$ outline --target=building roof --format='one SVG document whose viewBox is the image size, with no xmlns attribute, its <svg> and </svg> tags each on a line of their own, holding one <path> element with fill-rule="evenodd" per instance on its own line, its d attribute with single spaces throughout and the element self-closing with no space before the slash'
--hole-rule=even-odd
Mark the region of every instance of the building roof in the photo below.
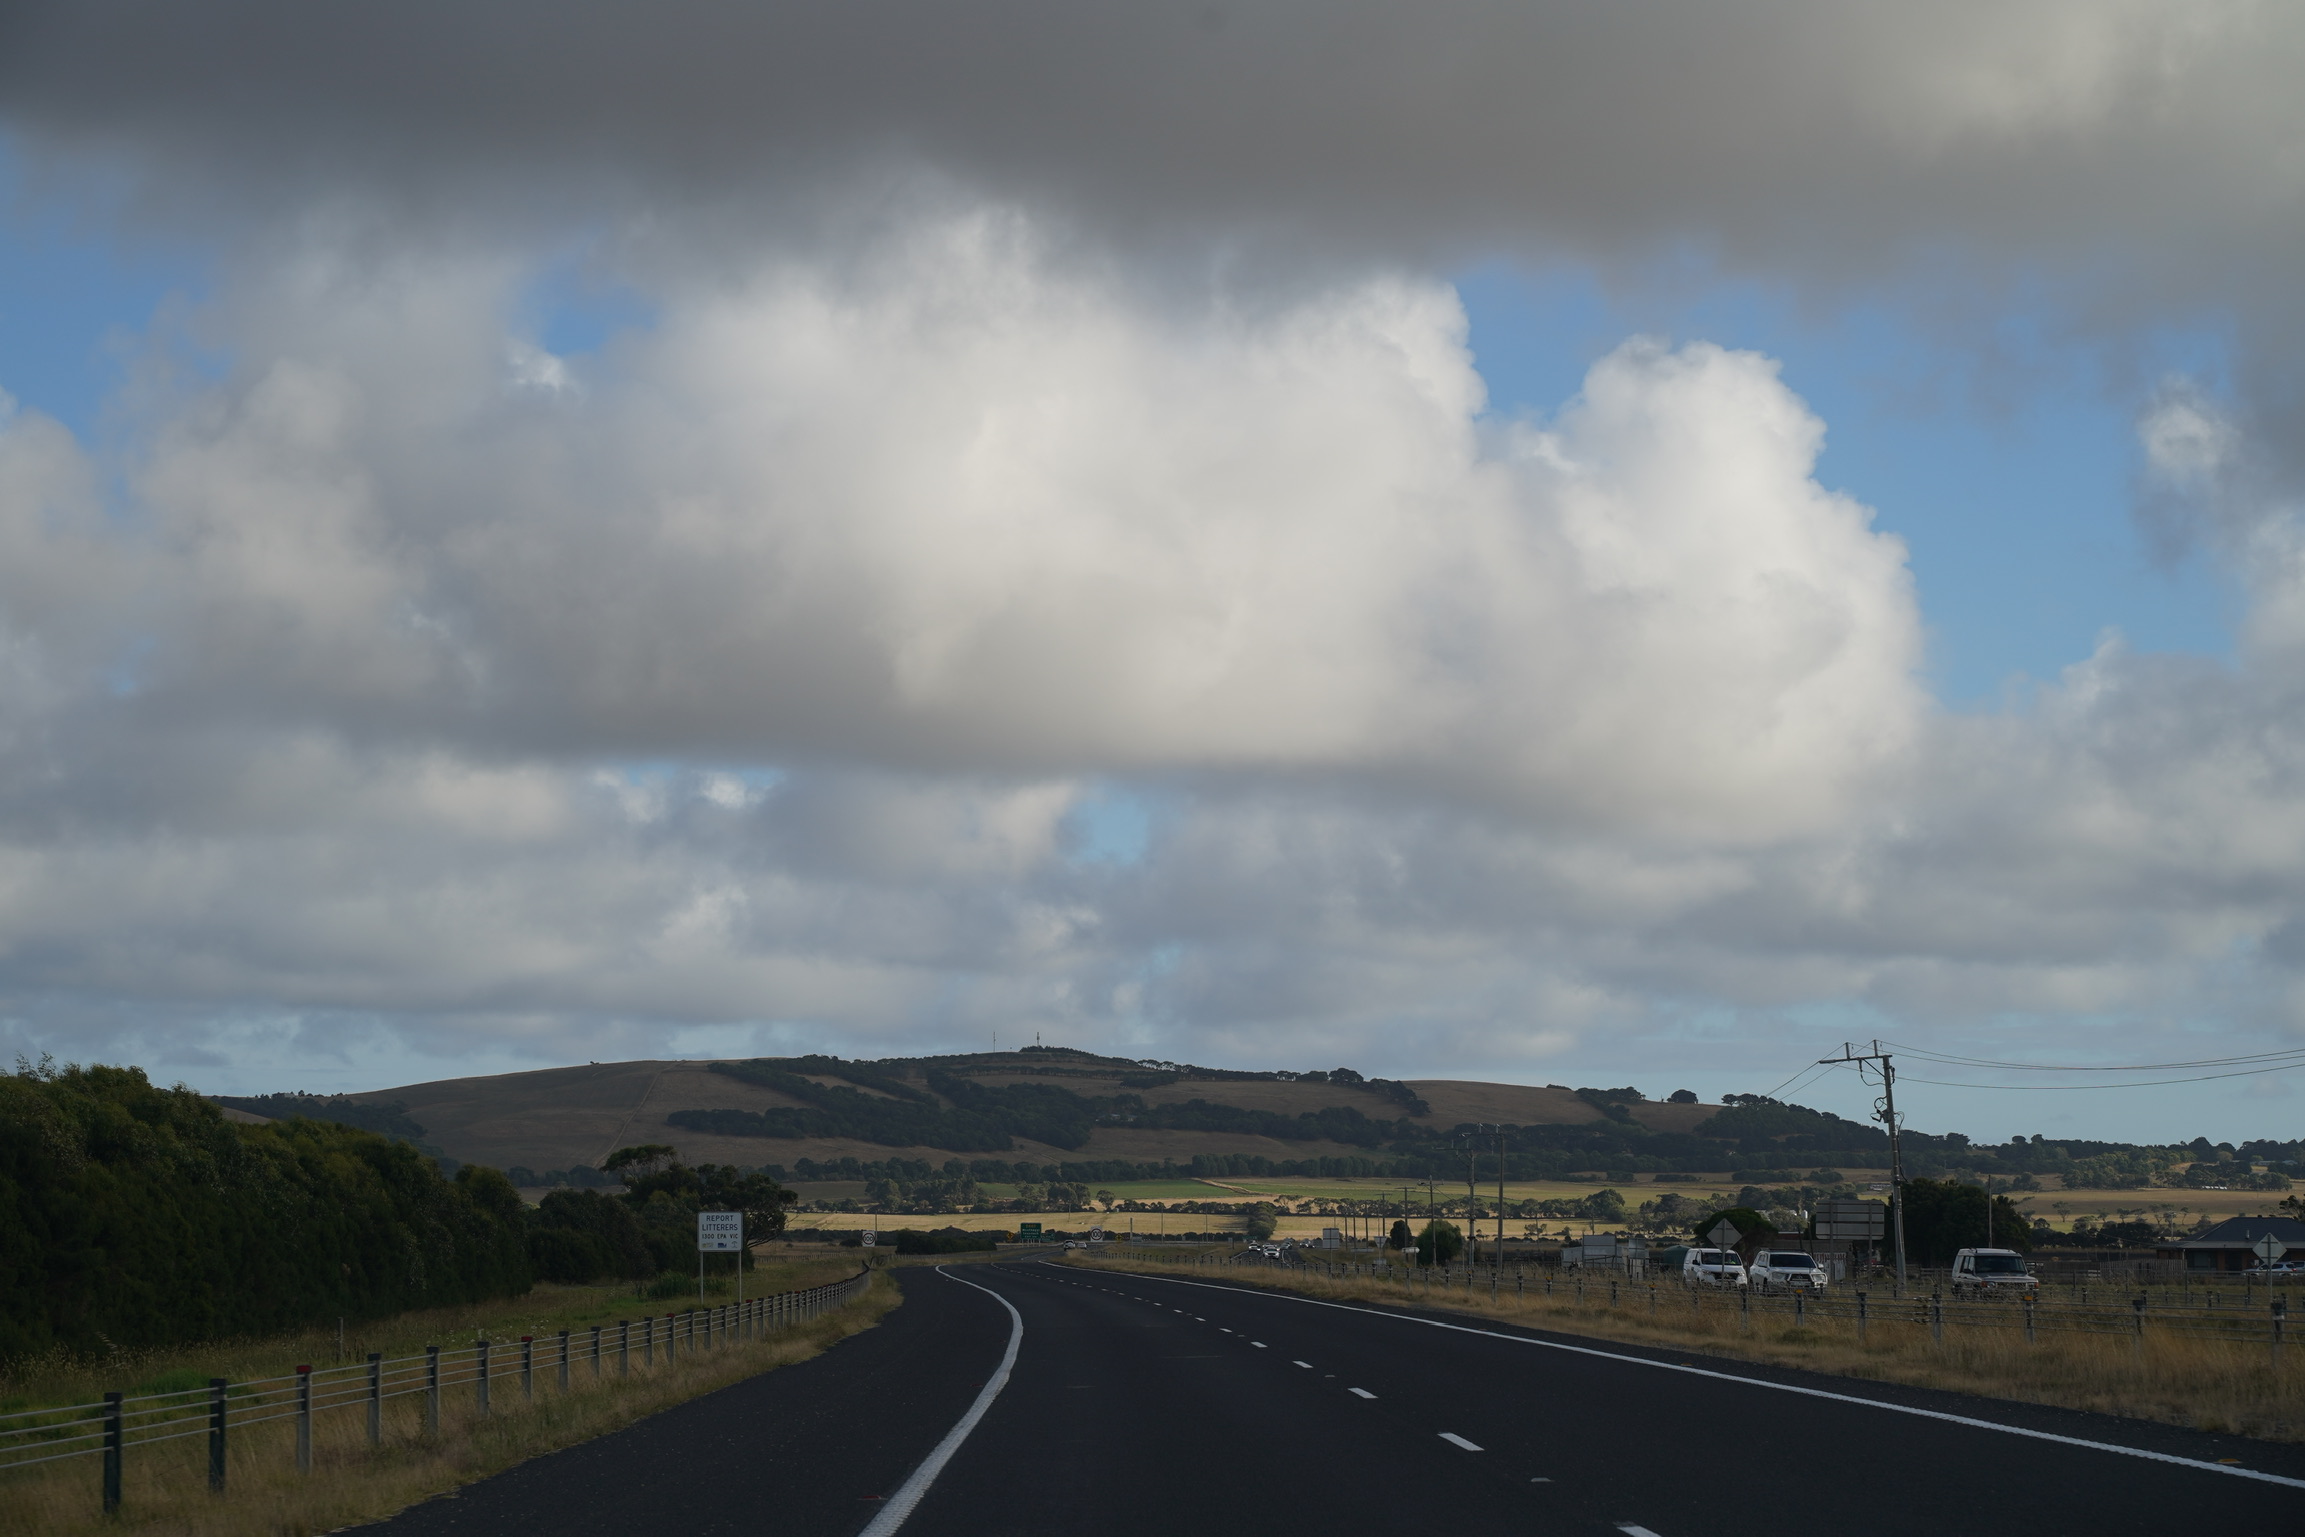
<svg viewBox="0 0 2305 1537">
<path fill-rule="evenodd" d="M 2305 1247 L 2305 1221 L 2287 1217 L 2244 1216 L 2229 1219 L 2175 1246 L 2179 1248 L 2248 1248 L 2268 1234 L 2293 1248 Z"/>
</svg>

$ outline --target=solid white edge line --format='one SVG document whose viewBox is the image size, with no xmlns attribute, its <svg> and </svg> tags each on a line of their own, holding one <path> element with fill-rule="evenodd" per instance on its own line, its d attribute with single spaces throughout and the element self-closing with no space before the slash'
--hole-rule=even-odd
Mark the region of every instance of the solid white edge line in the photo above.
<svg viewBox="0 0 2305 1537">
<path fill-rule="evenodd" d="M 965 1280 L 939 1265 L 936 1273 L 996 1298 L 1012 1318 L 1011 1335 L 997 1371 L 980 1392 L 968 1410 L 883 1507 L 859 1537 L 889 1537 L 902 1526 L 946 1464 L 965 1441 L 1007 1383 L 1020 1348 L 1024 1327 L 1020 1312 L 1003 1295 L 974 1282 Z"/>
<path fill-rule="evenodd" d="M 2305 1480 L 2142 1449 L 1999 1423 L 1988 1420 L 1864 1397 L 1621 1354 L 1616 1352 L 1515 1335 L 1413 1315 L 1269 1291 L 1132 1272 L 1138 1279 L 1269 1298 L 1372 1316 L 1738 1384 L 1850 1404 L 2080 1448 L 2108 1452 L 2194 1470 L 2305 1489 Z"/>
<path fill-rule="evenodd" d="M 1353 1394 L 1365 1399 L 1374 1399 L 1378 1396 L 1364 1388 L 1352 1387 L 1347 1390 Z"/>
</svg>

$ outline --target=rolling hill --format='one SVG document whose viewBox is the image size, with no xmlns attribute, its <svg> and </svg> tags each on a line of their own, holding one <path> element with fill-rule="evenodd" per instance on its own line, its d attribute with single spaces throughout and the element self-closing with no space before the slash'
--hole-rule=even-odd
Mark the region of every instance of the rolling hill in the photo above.
<svg viewBox="0 0 2305 1537">
<path fill-rule="evenodd" d="M 1264 1159 L 1276 1164 L 1348 1159 L 1395 1165 L 1403 1154 L 1445 1154 L 1450 1133 L 1467 1123 L 1498 1123 L 1571 1135 L 1556 1153 L 1580 1167 L 1613 1167 L 1638 1145 L 1661 1140 L 1688 1162 L 1690 1133 L 1725 1107 L 1644 1100 L 1626 1090 L 1602 1091 L 1451 1080 L 1371 1081 L 1352 1073 L 1253 1073 L 1134 1061 L 1054 1047 L 871 1063 L 812 1057 L 749 1062 L 647 1061 L 606 1063 L 413 1084 L 340 1098 L 344 1119 L 392 1117 L 455 1160 L 547 1173 L 595 1169 L 619 1146 L 670 1143 L 686 1160 L 796 1169 L 802 1165 L 986 1158 L 1047 1166 L 1081 1163 L 1191 1166 L 1198 1159 Z M 240 1113 L 332 1114 L 313 1100 L 266 1097 L 222 1100 Z M 1726 1151 L 1705 1147 L 1705 1167 L 1727 1167 Z"/>
</svg>

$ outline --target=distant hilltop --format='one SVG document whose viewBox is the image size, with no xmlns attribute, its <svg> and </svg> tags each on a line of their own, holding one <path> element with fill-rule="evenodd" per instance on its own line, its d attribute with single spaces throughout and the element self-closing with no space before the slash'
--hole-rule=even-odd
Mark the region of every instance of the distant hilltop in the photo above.
<svg viewBox="0 0 2305 1537">
<path fill-rule="evenodd" d="M 1637 1090 L 1374 1078 L 1350 1069 L 1242 1071 L 1036 1045 L 1014 1051 L 855 1061 L 828 1056 L 607 1063 L 415 1084 L 356 1095 L 220 1097 L 238 1113 L 340 1120 L 415 1142 L 452 1160 L 504 1167 L 524 1184 L 585 1183 L 618 1146 L 669 1143 L 687 1160 L 767 1169 L 786 1179 L 873 1177 L 870 1165 L 998 1178 L 1117 1179 L 1274 1174 L 1464 1178 L 1462 1139 L 1478 1136 L 1492 1175 L 1498 1130 L 1513 1178 L 1695 1174 L 1775 1180 L 1886 1165 L 1886 1137 L 1879 1127 L 1749 1094 L 1708 1105 L 1684 1089 L 1657 1099 Z M 2300 1144 L 2143 1146 L 2027 1137 L 1992 1145 L 1910 1131 L 1904 1135 L 1910 1173 L 2064 1174 L 2069 1182 L 2117 1188 L 2169 1181 L 2178 1166 L 2212 1167 L 2226 1180 L 2282 1178 L 2270 1166 L 2305 1154 Z"/>
</svg>

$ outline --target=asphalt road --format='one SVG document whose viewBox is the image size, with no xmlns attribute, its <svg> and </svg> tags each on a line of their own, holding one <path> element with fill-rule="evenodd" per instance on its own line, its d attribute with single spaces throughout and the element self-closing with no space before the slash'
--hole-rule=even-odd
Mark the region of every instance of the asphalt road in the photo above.
<svg viewBox="0 0 2305 1537">
<path fill-rule="evenodd" d="M 1228 1285 L 1085 1271 L 1032 1261 L 904 1271 L 905 1303 L 877 1327 L 800 1366 L 774 1372 L 409 1511 L 380 1528 L 394 1533 L 631 1534 L 737 1531 L 886 1537 L 899 1516 L 905 1537 L 1022 1537 L 1084 1525 L 1101 1533 L 1173 1537 L 1180 1521 L 1342 1521 L 1387 1528 L 1676 1537 L 1788 1537 L 1839 1529 L 1946 1537 L 2176 1532 L 2205 1522 L 2246 1531 L 2305 1531 L 2305 1449 L 1585 1340 L 1407 1310 L 1336 1308 Z M 1014 1368 L 957 1448 L 949 1442 L 996 1374 L 1020 1320 Z M 927 1483 L 916 1473 L 943 1442 L 950 1454 Z"/>
</svg>

